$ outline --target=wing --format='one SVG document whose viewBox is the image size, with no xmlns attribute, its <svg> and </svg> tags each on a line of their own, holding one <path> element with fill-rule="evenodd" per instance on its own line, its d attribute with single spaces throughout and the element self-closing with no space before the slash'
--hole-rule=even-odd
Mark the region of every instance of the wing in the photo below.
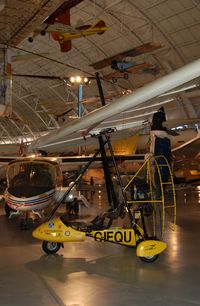
<svg viewBox="0 0 200 306">
<path fill-rule="evenodd" d="M 59 144 L 75 143 L 79 143 L 82 138 L 84 141 L 90 136 L 83 133 L 87 130 L 94 129 L 94 126 L 98 126 L 102 122 L 107 125 L 108 121 L 104 121 L 112 117 L 135 108 L 143 103 L 143 113 L 146 106 L 154 102 L 157 106 L 166 103 L 161 96 L 164 93 L 196 78 L 200 75 L 200 59 L 195 61 L 168 74 L 137 90 L 131 94 L 122 97 L 115 101 L 115 102 L 105 106 L 88 114 L 83 117 L 76 120 L 72 123 L 64 124 L 62 128 L 52 132 L 32 143 L 31 149 L 38 149 L 36 148 L 44 149 L 50 146 L 56 146 Z M 133 118 L 140 121 L 139 122 L 135 122 L 136 126 L 141 126 L 141 120 L 137 117 Z M 116 126 L 118 122 L 111 120 L 111 125 Z M 123 122 L 123 115 L 120 122 Z M 100 126 L 100 130 L 102 130 L 103 126 Z"/>
<path fill-rule="evenodd" d="M 200 178 L 199 163 L 200 165 L 200 132 L 198 132 L 197 136 L 182 144 L 178 147 L 173 150 L 174 160 L 174 167 L 173 165 L 174 172 L 177 182 L 182 182 L 196 184 L 194 183 L 199 184 Z"/>
<path fill-rule="evenodd" d="M 67 22 L 66 16 L 66 12 L 69 12 L 71 8 L 77 5 L 84 0 L 72 0 L 74 1 L 68 0 L 61 4 L 55 11 L 55 12 L 50 15 L 44 22 L 45 23 L 52 24 L 56 21 L 64 24 L 70 24 L 65 22 Z"/>
</svg>

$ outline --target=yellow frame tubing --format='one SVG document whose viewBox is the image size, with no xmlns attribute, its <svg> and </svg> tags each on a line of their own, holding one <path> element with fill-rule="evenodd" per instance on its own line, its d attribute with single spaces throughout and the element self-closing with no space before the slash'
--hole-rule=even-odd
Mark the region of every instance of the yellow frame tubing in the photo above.
<svg viewBox="0 0 200 306">
<path fill-rule="evenodd" d="M 175 209 L 174 210 L 173 215 L 173 223 L 172 230 L 175 230 L 176 222 L 176 196 L 174 184 L 172 171 L 168 161 L 164 156 L 156 156 L 158 157 L 154 157 L 157 168 L 160 176 L 160 180 L 161 184 L 163 197 L 164 201 L 163 200 L 164 205 L 164 209 L 171 208 Z M 165 198 L 164 194 L 163 185 L 171 185 L 172 189 L 173 197 L 173 204 L 171 205 L 165 205 Z M 162 166 L 167 166 L 169 171 L 170 181 L 166 182 L 162 182 L 162 179 L 159 167 L 164 167 Z M 158 158 L 162 158 L 164 159 L 166 164 L 158 164 L 157 161 Z"/>
<path fill-rule="evenodd" d="M 143 164 L 134 175 L 125 187 L 124 186 L 124 191 L 126 190 L 138 175 L 145 167 L 146 165 L 146 172 L 147 178 L 146 176 L 146 181 L 149 182 L 150 188 L 150 200 L 141 200 L 127 201 L 128 204 L 141 203 L 152 203 L 153 205 L 157 203 L 161 203 L 162 205 L 162 219 L 161 238 L 163 239 L 165 227 L 165 215 L 166 209 L 171 208 L 173 208 L 173 222 L 172 230 L 176 229 L 175 228 L 176 222 L 176 200 L 175 189 L 174 185 L 172 172 L 169 164 L 167 160 L 164 156 L 150 156 Z M 154 173 L 153 174 L 150 167 L 154 164 L 159 177 L 159 182 L 161 190 L 161 199 L 154 199 L 153 192 L 153 181 L 152 177 Z M 173 197 L 173 204 L 171 205 L 166 205 L 165 200 L 165 194 L 163 186 L 165 185 L 171 185 L 172 189 Z M 167 182 L 163 182 L 162 179 L 161 171 L 160 167 L 167 167 L 169 171 L 169 181 Z M 164 159 L 164 163 L 160 164 L 156 161 L 160 158 Z M 155 230 L 156 223 L 155 225 L 155 218 L 153 222 L 154 224 L 154 228 L 153 230 L 155 235 L 156 228 Z"/>
</svg>

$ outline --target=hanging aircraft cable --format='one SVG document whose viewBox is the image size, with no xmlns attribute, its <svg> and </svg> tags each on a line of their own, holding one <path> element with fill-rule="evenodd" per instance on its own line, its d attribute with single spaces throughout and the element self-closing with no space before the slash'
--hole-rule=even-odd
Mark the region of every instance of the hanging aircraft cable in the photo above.
<svg viewBox="0 0 200 306">
<path fill-rule="evenodd" d="M 12 45 L 8 45 L 6 46 L 20 51 L 22 51 L 31 54 L 55 63 L 60 64 L 67 67 L 74 69 L 83 73 L 88 76 L 89 76 L 90 79 L 96 79 L 95 75 L 90 72 L 87 71 L 79 68 L 70 64 L 64 63 L 60 61 L 38 53 L 24 49 L 24 48 L 17 47 Z M 24 75 L 16 74 L 12 74 L 16 76 L 33 77 L 39 77 L 49 79 L 58 79 L 62 80 L 63 79 L 67 79 L 67 77 L 55 76 L 48 76 L 32 75 L 28 75 L 22 74 Z M 119 87 L 121 90 L 126 91 L 130 89 L 118 84 L 115 84 L 115 86 Z M 113 82 L 103 77 L 101 77 L 102 80 L 112 85 L 113 85 Z"/>
</svg>

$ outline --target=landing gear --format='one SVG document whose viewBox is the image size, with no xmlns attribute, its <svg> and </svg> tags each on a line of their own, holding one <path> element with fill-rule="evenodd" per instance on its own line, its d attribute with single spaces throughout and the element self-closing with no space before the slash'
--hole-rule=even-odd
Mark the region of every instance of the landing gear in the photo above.
<svg viewBox="0 0 200 306">
<path fill-rule="evenodd" d="M 29 37 L 28 40 L 31 44 L 33 42 L 33 38 L 31 37 Z"/>
<path fill-rule="evenodd" d="M 45 32 L 47 31 L 43 30 L 39 33 L 43 36 L 47 33 Z"/>
<path fill-rule="evenodd" d="M 154 262 L 158 257 L 158 254 L 156 255 L 144 257 L 139 257 L 142 261 L 150 263 Z"/>
<path fill-rule="evenodd" d="M 72 201 L 74 202 L 67 202 L 66 205 L 66 211 L 68 211 L 68 214 L 69 216 L 74 215 L 78 215 L 79 211 L 79 203 L 77 199 L 76 198 Z"/>
<path fill-rule="evenodd" d="M 4 208 L 6 215 L 9 219 L 10 215 L 11 214 L 9 213 L 14 212 L 16 211 L 12 209 L 7 205 L 9 204 L 5 203 Z"/>
<path fill-rule="evenodd" d="M 57 242 L 53 242 L 43 241 L 42 246 L 43 251 L 48 254 L 54 254 L 59 250 L 62 245 L 62 244 Z"/>
</svg>

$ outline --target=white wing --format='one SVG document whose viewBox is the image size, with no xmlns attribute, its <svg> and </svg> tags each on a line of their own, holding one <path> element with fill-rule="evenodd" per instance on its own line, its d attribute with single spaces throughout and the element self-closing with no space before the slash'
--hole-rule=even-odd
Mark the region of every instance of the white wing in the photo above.
<svg viewBox="0 0 200 306">
<path fill-rule="evenodd" d="M 169 74 L 162 77 L 126 96 L 120 98 L 111 104 L 104 106 L 97 110 L 93 111 L 81 118 L 74 120 L 74 122 L 66 124 L 61 128 L 55 131 L 51 132 L 47 135 L 33 142 L 29 150 L 44 149 L 53 146 L 57 146 L 64 143 L 71 145 L 80 144 L 91 137 L 87 133 L 95 128 L 105 129 L 106 123 L 100 125 L 100 123 L 112 117 L 120 114 L 142 104 L 143 108 L 141 109 L 144 117 L 145 116 L 144 107 L 148 105 L 155 104 L 159 106 L 163 104 L 163 100 L 166 100 L 166 96 L 162 97 L 160 95 L 192 80 L 200 76 L 200 59 L 199 59 L 191 63 L 174 71 Z M 113 118 L 110 119 L 112 127 L 119 125 L 115 120 L 112 124 Z M 139 121 L 133 118 L 125 122 L 130 124 L 131 121 Z M 134 126 L 141 126 L 141 120 Z"/>
</svg>

